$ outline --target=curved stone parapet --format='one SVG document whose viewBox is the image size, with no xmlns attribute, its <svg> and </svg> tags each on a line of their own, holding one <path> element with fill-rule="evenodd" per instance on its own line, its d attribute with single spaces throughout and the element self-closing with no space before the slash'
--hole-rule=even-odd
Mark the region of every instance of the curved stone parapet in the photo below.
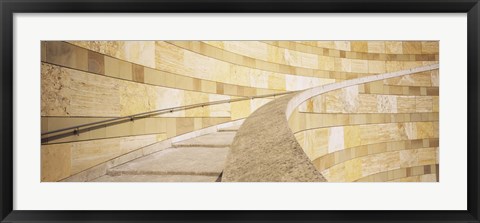
<svg viewBox="0 0 480 223">
<path fill-rule="evenodd" d="M 425 66 L 394 72 L 358 78 L 336 83 L 316 87 L 301 91 L 292 95 L 284 96 L 268 103 L 260 108 L 248 117 L 236 135 L 229 154 L 224 171 L 222 181 L 239 182 L 323 182 L 327 180 L 317 171 L 297 141 L 288 124 L 288 118 L 297 106 L 308 99 L 327 92 L 355 85 L 436 69 L 438 69 L 438 64 Z"/>
</svg>

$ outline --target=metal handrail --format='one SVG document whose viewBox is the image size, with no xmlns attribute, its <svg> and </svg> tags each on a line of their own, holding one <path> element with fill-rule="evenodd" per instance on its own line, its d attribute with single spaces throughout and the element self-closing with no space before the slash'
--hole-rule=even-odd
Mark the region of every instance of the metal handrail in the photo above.
<svg viewBox="0 0 480 223">
<path fill-rule="evenodd" d="M 69 130 L 73 130 L 73 134 L 77 134 L 80 132 L 80 128 L 83 128 L 103 124 L 107 125 L 107 123 L 116 121 L 118 123 L 122 123 L 118 121 L 122 121 L 127 120 L 134 121 L 135 119 L 139 119 L 161 114 L 170 113 L 176 111 L 185 110 L 194 108 L 207 106 L 219 104 L 228 103 L 259 98 L 272 97 L 289 94 L 293 93 L 298 91 L 290 91 L 286 92 L 270 94 L 257 96 L 253 96 L 235 99 L 223 100 L 211 102 L 201 103 L 183 106 L 174 107 L 161 109 L 147 112 L 139 113 L 127 116 L 118 117 L 100 121 L 83 124 L 54 130 L 40 133 L 42 136 L 60 132 L 68 131 Z"/>
</svg>

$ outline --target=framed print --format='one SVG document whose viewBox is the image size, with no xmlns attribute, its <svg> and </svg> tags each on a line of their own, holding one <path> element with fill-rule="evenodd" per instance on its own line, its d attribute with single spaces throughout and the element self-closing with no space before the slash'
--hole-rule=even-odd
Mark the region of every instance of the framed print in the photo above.
<svg viewBox="0 0 480 223">
<path fill-rule="evenodd" d="M 2 1 L 2 59 L 1 216 L 2 222 L 35 221 L 95 221 L 102 222 L 133 221 L 184 222 L 207 221 L 267 222 L 274 221 L 345 221 L 349 222 L 377 220 L 411 222 L 421 221 L 478 222 L 478 84 L 478 1 L 417 1 L 401 2 L 349 1 L 329 2 L 320 0 L 303 2 L 282 1 L 234 2 L 210 1 L 149 1 L 145 2 L 117 1 L 66 2 L 60 1 Z"/>
</svg>

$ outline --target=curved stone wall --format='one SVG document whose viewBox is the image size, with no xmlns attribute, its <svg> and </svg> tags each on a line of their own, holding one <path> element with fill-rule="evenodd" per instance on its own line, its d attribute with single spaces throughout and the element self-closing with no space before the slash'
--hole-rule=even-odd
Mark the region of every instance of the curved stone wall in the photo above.
<svg viewBox="0 0 480 223">
<path fill-rule="evenodd" d="M 398 42 L 406 53 L 388 51 L 390 45 L 384 41 L 385 52 L 371 53 L 358 51 L 357 42 L 347 41 L 309 43 L 285 41 L 65 41 L 42 41 L 41 63 L 42 87 L 42 132 L 49 131 L 81 124 L 163 108 L 291 91 L 301 90 L 317 86 L 380 73 L 387 71 L 394 65 L 400 68 L 415 67 L 418 63 L 427 64 L 438 61 L 438 51 L 425 42 Z M 145 147 L 185 134 L 212 126 L 246 118 L 260 107 L 274 99 L 270 97 L 210 106 L 171 113 L 128 122 L 62 138 L 50 138 L 42 142 L 42 181 L 56 181 L 80 174 L 87 170 Z M 375 49 L 375 44 L 368 42 L 367 49 Z"/>
<path fill-rule="evenodd" d="M 438 181 L 439 147 L 439 76 L 438 69 L 353 86 L 333 91 L 307 100 L 294 110 L 289 120 L 289 125 L 308 157 L 327 180 L 336 182 L 355 181 L 420 181 L 425 182 Z M 387 62 L 387 71 L 396 71 L 416 65 L 423 65 L 431 63 L 425 61 L 410 63 L 399 61 Z M 438 53 L 438 47 L 429 42 L 421 44 L 427 52 Z"/>
<path fill-rule="evenodd" d="M 311 159 L 312 154 L 300 145 L 290 128 L 287 120 L 300 104 L 308 99 L 324 93 L 359 85 L 421 72 L 438 69 L 438 64 L 426 66 L 390 73 L 354 79 L 338 83 L 330 84 L 301 91 L 292 95 L 284 96 L 263 106 L 247 118 L 237 133 L 229 154 L 223 176 L 223 181 L 239 181 L 256 182 L 263 181 L 280 182 L 313 181 L 325 181 L 324 175 L 331 177 L 342 175 L 336 173 L 313 171 Z M 343 144 L 343 131 L 334 130 L 329 135 L 313 134 L 310 140 L 321 143 L 331 139 L 340 139 Z M 374 166 L 389 164 L 388 160 L 377 160 Z M 328 148 L 338 149 L 340 143 L 334 142 Z"/>
</svg>

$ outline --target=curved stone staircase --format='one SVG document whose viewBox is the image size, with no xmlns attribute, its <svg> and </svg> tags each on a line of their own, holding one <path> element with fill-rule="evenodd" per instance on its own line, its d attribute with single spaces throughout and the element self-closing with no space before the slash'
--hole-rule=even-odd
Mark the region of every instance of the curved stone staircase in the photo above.
<svg viewBox="0 0 480 223">
<path fill-rule="evenodd" d="M 238 126 L 220 129 L 216 132 L 174 143 L 171 147 L 108 169 L 105 175 L 93 180 L 97 182 L 207 182 L 223 181 L 236 182 L 326 182 L 325 178 L 315 168 L 298 143 L 288 124 L 288 118 L 296 107 L 309 98 L 334 90 L 356 85 L 430 70 L 438 68 L 438 64 L 435 64 L 394 72 L 358 78 L 311 88 L 278 98 L 266 104 L 255 111 L 243 122 L 242 127 Z"/>
<path fill-rule="evenodd" d="M 211 182 L 220 181 L 222 172 L 224 168 L 227 155 L 229 152 L 229 148 L 233 141 L 239 126 L 235 126 L 227 128 L 221 129 L 217 132 L 189 139 L 172 144 L 172 147 L 154 153 L 125 163 L 107 170 L 107 174 L 92 181 L 96 182 Z"/>
</svg>

